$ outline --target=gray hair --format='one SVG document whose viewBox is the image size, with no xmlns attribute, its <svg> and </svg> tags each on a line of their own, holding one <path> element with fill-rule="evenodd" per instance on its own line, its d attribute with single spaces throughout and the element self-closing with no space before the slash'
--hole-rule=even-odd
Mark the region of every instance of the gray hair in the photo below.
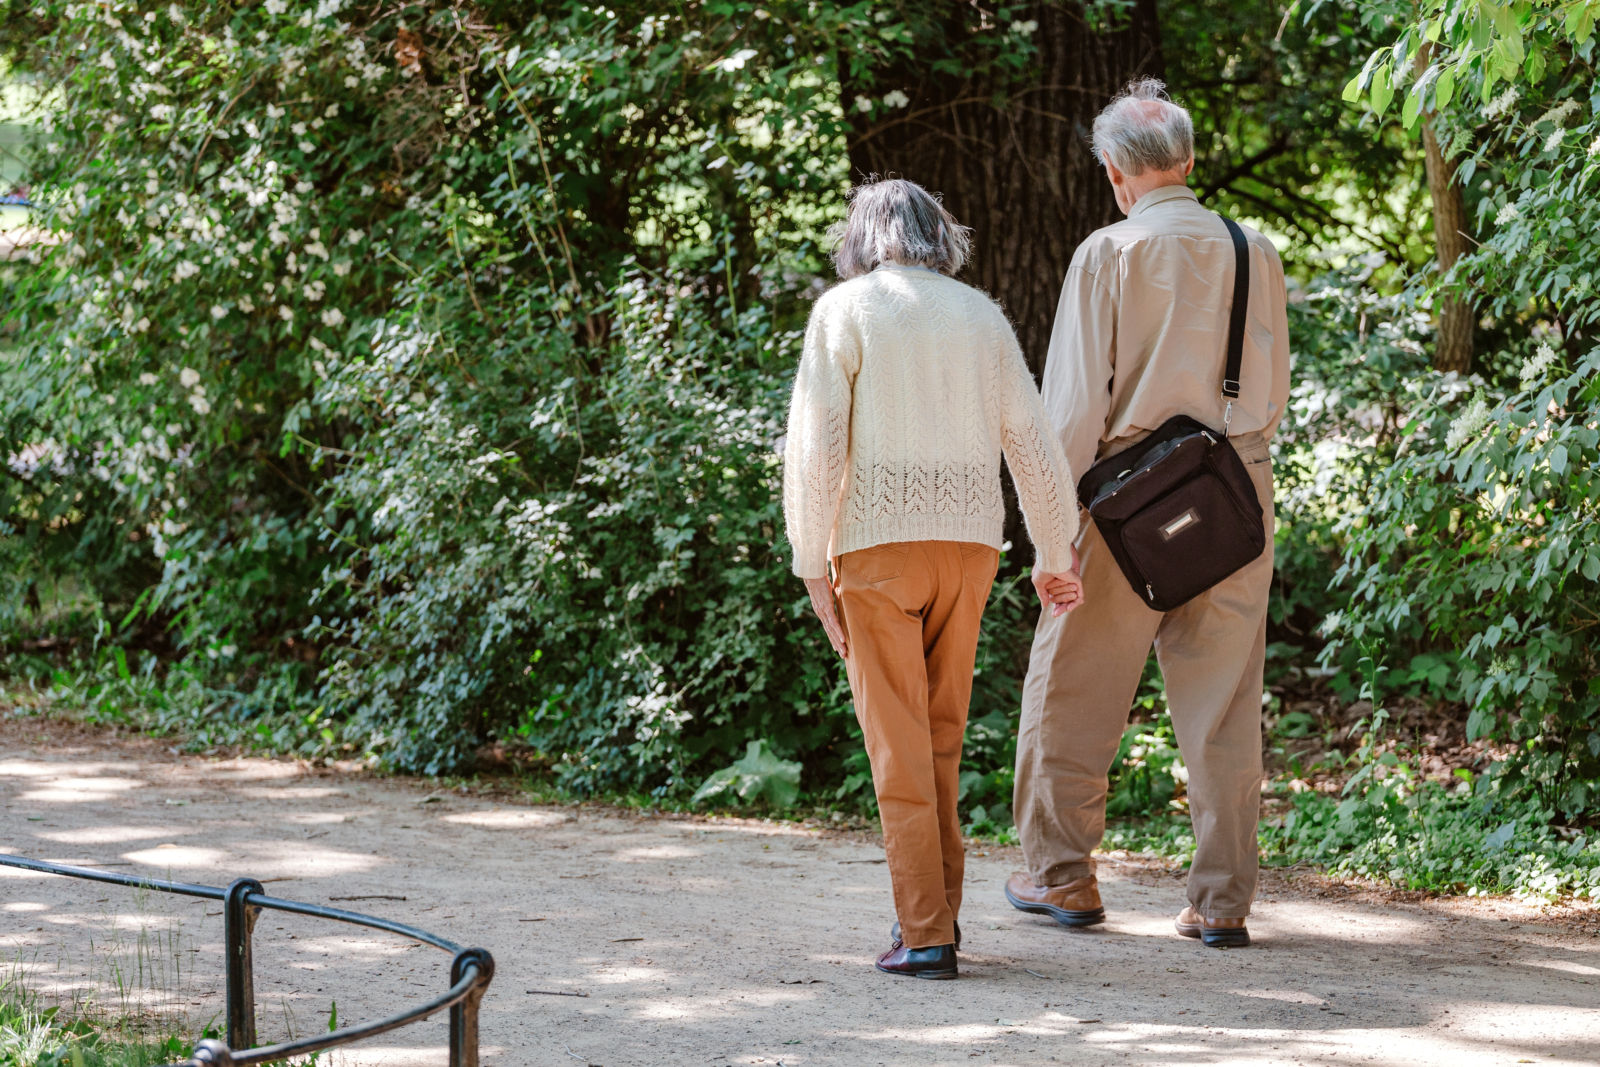
<svg viewBox="0 0 1600 1067">
<path fill-rule="evenodd" d="M 1194 141 L 1192 121 L 1187 111 L 1169 99 L 1163 82 L 1154 78 L 1143 78 L 1129 84 L 1096 118 L 1093 125 L 1093 146 L 1098 161 L 1108 156 L 1115 168 L 1130 176 L 1138 176 L 1149 170 L 1163 172 L 1181 169 L 1194 157 Z"/>
<path fill-rule="evenodd" d="M 970 255 L 970 228 L 960 225 L 938 199 L 917 184 L 903 179 L 870 179 L 847 193 L 849 208 L 845 219 L 831 227 L 828 235 L 833 247 L 832 256 L 838 275 L 845 280 L 866 274 L 885 261 L 924 267 L 952 276 L 959 272 Z"/>
</svg>

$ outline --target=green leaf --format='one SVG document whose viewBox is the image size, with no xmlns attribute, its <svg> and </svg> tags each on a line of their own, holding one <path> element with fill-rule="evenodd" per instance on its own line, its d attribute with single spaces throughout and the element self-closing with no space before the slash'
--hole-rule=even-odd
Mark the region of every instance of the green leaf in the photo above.
<svg viewBox="0 0 1600 1067">
<path fill-rule="evenodd" d="M 1406 98 L 1402 110 L 1402 122 L 1405 128 L 1409 130 L 1414 127 L 1419 117 L 1422 100 L 1423 86 L 1419 84 L 1406 94 Z"/>
<path fill-rule="evenodd" d="M 691 798 L 691 804 L 697 805 L 715 800 L 725 804 L 765 802 L 771 809 L 779 810 L 791 807 L 799 796 L 800 763 L 782 760 L 769 750 L 765 739 L 748 742 L 746 755 L 736 762 L 713 773 L 706 779 Z"/>
<path fill-rule="evenodd" d="M 1568 453 L 1566 447 L 1562 445 L 1556 445 L 1551 450 L 1549 456 L 1549 462 L 1552 473 L 1559 476 L 1566 471 L 1568 463 Z"/>
<path fill-rule="evenodd" d="M 1342 99 L 1348 103 L 1356 103 L 1361 97 L 1366 73 L 1362 72 L 1352 77 L 1343 90 Z"/>
<path fill-rule="evenodd" d="M 1372 109 L 1381 117 L 1393 99 L 1394 91 L 1391 78 L 1391 68 L 1386 64 L 1379 69 L 1374 78 L 1370 93 Z"/>
<path fill-rule="evenodd" d="M 1444 69 L 1436 81 L 1434 89 L 1435 97 L 1435 107 L 1440 110 L 1447 108 L 1454 96 L 1456 84 L 1456 77 L 1453 69 Z"/>
</svg>

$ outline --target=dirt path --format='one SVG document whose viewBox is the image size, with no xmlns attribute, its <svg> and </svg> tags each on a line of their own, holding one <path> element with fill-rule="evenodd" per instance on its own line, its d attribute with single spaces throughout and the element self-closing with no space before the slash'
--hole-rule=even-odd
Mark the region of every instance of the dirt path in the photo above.
<svg viewBox="0 0 1600 1067">
<path fill-rule="evenodd" d="M 1393 903 L 1304 878 L 1269 877 L 1251 926 L 1259 947 L 1221 953 L 1175 937 L 1169 922 L 1183 902 L 1179 875 L 1110 860 L 1101 869 L 1109 922 L 1085 933 L 1011 910 L 999 890 L 1020 857 L 1005 848 L 970 851 L 961 981 L 935 984 L 880 976 L 869 967 L 893 916 L 880 845 L 872 838 L 749 821 L 636 817 L 433 792 L 416 783 L 315 770 L 293 762 L 180 756 L 158 741 L 0 715 L 0 848 L 30 856 L 221 884 L 242 873 L 266 880 L 274 894 L 309 901 L 390 895 L 341 905 L 401 920 L 493 951 L 498 972 L 483 1008 L 485 1063 L 498 1065 L 973 1064 L 1593 1064 L 1600 1061 L 1600 941 L 1593 911 L 1554 917 L 1515 903 Z M 113 1013 L 139 1006 L 180 1015 L 194 1028 L 220 1017 L 220 906 L 0 869 L 0 974 L 16 970 L 48 997 Z M 445 987 L 446 956 L 384 936 L 268 914 L 257 929 L 262 1040 L 323 1030 L 333 1003 L 343 1024 L 378 1016 Z M 443 1020 L 396 1032 L 339 1063 L 443 1064 Z"/>
</svg>

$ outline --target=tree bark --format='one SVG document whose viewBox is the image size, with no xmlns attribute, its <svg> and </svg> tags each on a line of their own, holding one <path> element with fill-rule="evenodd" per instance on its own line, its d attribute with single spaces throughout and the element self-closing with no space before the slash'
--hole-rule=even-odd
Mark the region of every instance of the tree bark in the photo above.
<svg viewBox="0 0 1600 1067">
<path fill-rule="evenodd" d="M 1432 204 L 1436 255 L 1440 273 L 1448 271 L 1460 257 L 1470 251 L 1467 214 L 1461 187 L 1454 179 L 1454 169 L 1445 158 L 1430 117 L 1424 114 L 1421 121 L 1426 178 Z M 1470 301 L 1459 296 L 1439 294 L 1436 305 L 1438 327 L 1432 364 L 1437 371 L 1470 373 L 1473 361 L 1476 312 Z M 1417 57 L 1418 71 L 1426 69 L 1431 49 L 1424 48 Z"/>
<path fill-rule="evenodd" d="M 908 178 L 939 194 L 959 221 L 973 228 L 973 255 L 962 278 L 998 298 L 1016 326 L 1024 353 L 1036 375 L 1042 366 L 1065 271 L 1076 245 L 1092 231 L 1121 218 L 1103 171 L 1088 144 L 1093 118 L 1117 91 L 1136 76 L 1161 73 L 1161 60 L 1155 0 L 1138 0 L 1117 28 L 1098 34 L 1085 20 L 1083 4 L 1041 0 L 1014 18 L 1038 23 L 1032 37 L 1038 51 L 1024 72 L 980 69 L 966 78 L 933 72 L 911 61 L 871 71 L 870 84 L 843 83 L 847 108 L 860 94 L 876 101 L 897 88 L 909 99 L 907 106 L 857 120 L 848 139 L 849 161 L 856 181 L 872 174 Z M 974 9 L 960 0 L 936 0 L 946 25 L 958 28 Z"/>
</svg>

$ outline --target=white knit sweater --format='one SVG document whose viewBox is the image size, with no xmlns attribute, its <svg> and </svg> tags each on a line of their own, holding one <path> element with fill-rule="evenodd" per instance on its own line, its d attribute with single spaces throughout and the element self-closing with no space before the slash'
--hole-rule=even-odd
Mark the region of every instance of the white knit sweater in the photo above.
<svg viewBox="0 0 1600 1067">
<path fill-rule="evenodd" d="M 1012 330 L 1001 309 L 982 292 L 928 269 L 888 264 L 827 291 L 813 306 L 792 398 L 784 460 L 784 508 L 788 535 L 794 550 L 793 572 L 803 578 L 825 577 L 828 558 L 883 543 L 925 540 L 963 541 L 1001 547 L 1004 512 L 999 469 L 1002 451 L 1010 467 L 1040 566 L 1047 572 L 1067 571 L 1078 519 L 1072 479 Z"/>
</svg>

